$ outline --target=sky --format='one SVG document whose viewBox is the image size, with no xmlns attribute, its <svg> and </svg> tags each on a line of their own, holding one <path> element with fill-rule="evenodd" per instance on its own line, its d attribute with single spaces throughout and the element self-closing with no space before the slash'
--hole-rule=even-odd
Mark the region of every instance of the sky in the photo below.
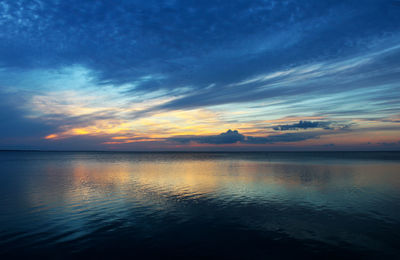
<svg viewBox="0 0 400 260">
<path fill-rule="evenodd" d="M 0 149 L 155 151 L 283 151 L 316 150 L 400 150 L 400 1 L 394 0 L 292 0 L 243 0 L 183 1 L 61 0 L 0 0 Z"/>
</svg>

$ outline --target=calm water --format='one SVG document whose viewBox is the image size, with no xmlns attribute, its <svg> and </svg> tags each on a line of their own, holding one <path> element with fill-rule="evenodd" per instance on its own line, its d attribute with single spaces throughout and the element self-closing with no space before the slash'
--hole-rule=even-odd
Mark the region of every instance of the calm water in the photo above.
<svg viewBox="0 0 400 260">
<path fill-rule="evenodd" d="M 400 258 L 400 153 L 107 153 L 85 152 L 0 152 L 0 256 L 45 256 L 49 258 L 93 257 L 110 258 L 134 256 L 141 258 L 157 257 L 162 258 L 209 257 L 250 259 L 255 258 L 331 257 L 338 258 Z"/>
</svg>

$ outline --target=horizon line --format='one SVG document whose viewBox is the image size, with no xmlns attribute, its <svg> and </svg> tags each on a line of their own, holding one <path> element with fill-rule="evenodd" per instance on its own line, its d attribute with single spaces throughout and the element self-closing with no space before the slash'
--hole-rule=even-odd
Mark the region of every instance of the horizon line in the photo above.
<svg viewBox="0 0 400 260">
<path fill-rule="evenodd" d="M 107 152 L 111 153 L 115 152 L 119 153 L 261 153 L 270 152 L 274 153 L 287 152 L 299 153 L 306 152 L 361 152 L 400 152 L 400 150 L 296 150 L 290 151 L 288 150 L 276 151 L 249 150 L 241 151 L 237 150 L 229 151 L 230 150 L 224 151 L 220 150 L 216 151 L 210 151 L 212 150 L 207 151 L 185 150 L 186 151 L 178 150 L 155 150 L 151 151 L 147 150 L 115 150 L 116 151 L 108 150 L 56 150 L 34 149 L 0 149 L 0 152 Z"/>
</svg>

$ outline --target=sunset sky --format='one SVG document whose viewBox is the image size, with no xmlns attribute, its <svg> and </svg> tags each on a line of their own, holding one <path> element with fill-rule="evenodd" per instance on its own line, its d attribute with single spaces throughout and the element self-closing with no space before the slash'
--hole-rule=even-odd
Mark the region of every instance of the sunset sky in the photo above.
<svg viewBox="0 0 400 260">
<path fill-rule="evenodd" d="M 171 150 L 258 150 L 400 150 L 400 1 L 388 0 L 369 0 L 239 1 L 170 1 L 42 0 L 28 1 L 12 0 L 0 2 L 0 149 L 85 150 L 117 150 L 146 151 Z"/>
</svg>

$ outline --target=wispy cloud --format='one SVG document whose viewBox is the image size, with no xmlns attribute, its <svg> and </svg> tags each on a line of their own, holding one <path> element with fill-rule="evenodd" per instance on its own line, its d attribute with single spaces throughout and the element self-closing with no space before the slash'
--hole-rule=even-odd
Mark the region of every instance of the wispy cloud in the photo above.
<svg viewBox="0 0 400 260">
<path fill-rule="evenodd" d="M 28 2 L 16 0 L 0 2 L 0 118 L 3 123 L 0 132 L 0 146 L 7 143 L 24 143 L 46 147 L 62 145 L 73 147 L 73 139 L 94 147 L 109 147 L 123 141 L 126 145 L 175 144 L 189 146 L 193 143 L 214 145 L 298 143 L 311 140 L 334 144 L 339 136 L 350 142 L 358 134 L 375 143 L 391 143 L 397 140 L 400 87 L 399 9 L 393 7 L 392 1 L 348 1 L 344 2 L 311 0 L 300 1 L 222 1 L 217 5 L 204 1 L 101 1 L 86 3 L 77 0 L 65 1 L 41 0 Z M 223 132 L 229 128 L 241 131 Z M 351 126 L 351 131 L 346 132 L 346 126 Z"/>
<path fill-rule="evenodd" d="M 307 129 L 314 129 L 318 128 L 328 130 L 332 130 L 336 128 L 341 128 L 341 129 L 350 127 L 350 125 L 346 124 L 339 124 L 335 122 L 327 121 L 299 121 L 298 123 L 282 125 L 278 125 L 272 128 L 275 130 L 284 131 L 292 130 Z"/>
</svg>

